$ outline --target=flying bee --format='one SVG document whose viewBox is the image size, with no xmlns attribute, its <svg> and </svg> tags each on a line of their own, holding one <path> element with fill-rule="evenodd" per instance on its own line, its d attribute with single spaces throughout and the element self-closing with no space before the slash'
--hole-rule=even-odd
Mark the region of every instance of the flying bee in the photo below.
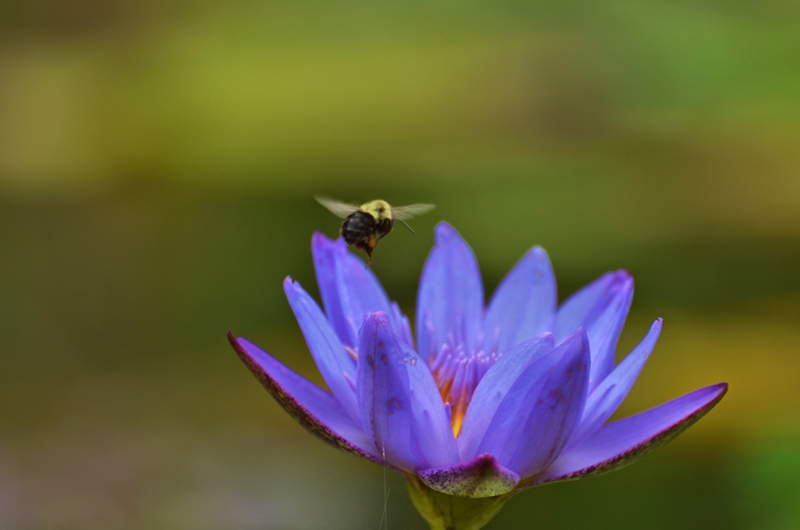
<svg viewBox="0 0 800 530">
<path fill-rule="evenodd" d="M 323 197 L 314 197 L 317 201 L 337 216 L 345 219 L 341 226 L 340 235 L 347 243 L 365 251 L 369 260 L 369 264 L 372 264 L 372 253 L 379 240 L 390 233 L 396 221 L 400 221 L 413 235 L 414 231 L 404 220 L 426 213 L 436 207 L 432 204 L 415 204 L 398 207 L 393 207 L 383 200 L 375 200 L 359 205 L 346 203 Z"/>
</svg>

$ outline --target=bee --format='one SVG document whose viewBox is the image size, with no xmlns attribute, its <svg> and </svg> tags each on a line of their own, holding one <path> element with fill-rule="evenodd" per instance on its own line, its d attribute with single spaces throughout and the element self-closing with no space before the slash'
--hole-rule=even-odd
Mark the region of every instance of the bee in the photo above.
<svg viewBox="0 0 800 530">
<path fill-rule="evenodd" d="M 413 235 L 414 231 L 404 220 L 426 213 L 436 207 L 432 204 L 415 204 L 398 207 L 393 207 L 383 200 L 374 200 L 360 205 L 350 204 L 323 197 L 314 197 L 317 201 L 337 216 L 345 219 L 341 226 L 340 235 L 347 243 L 365 251 L 369 260 L 369 264 L 373 264 L 372 255 L 373 251 L 379 240 L 390 233 L 396 221 L 400 221 Z"/>
</svg>

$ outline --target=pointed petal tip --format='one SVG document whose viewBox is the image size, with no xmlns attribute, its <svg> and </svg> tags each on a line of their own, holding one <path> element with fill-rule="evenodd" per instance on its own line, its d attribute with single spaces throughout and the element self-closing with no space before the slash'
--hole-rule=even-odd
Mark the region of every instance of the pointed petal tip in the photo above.
<svg viewBox="0 0 800 530">
<path fill-rule="evenodd" d="M 368 325 L 366 324 L 369 323 L 374 325 L 383 324 L 390 325 L 390 320 L 389 315 L 383 311 L 375 311 L 366 317 L 364 325 Z"/>
<path fill-rule="evenodd" d="M 238 339 L 234 336 L 231 330 L 227 330 L 227 337 L 230 344 L 239 356 L 247 355 L 240 343 Z"/>
<path fill-rule="evenodd" d="M 362 341 L 368 336 L 375 338 L 379 334 L 390 330 L 394 335 L 389 315 L 382 311 L 377 311 L 368 315 L 363 322 L 359 336 L 361 337 L 360 341 Z"/>
<path fill-rule="evenodd" d="M 451 234 L 456 230 L 446 221 L 440 221 L 436 226 L 434 230 L 437 236 L 445 237 Z"/>
<path fill-rule="evenodd" d="M 312 249 L 315 251 L 328 251 L 341 250 L 346 247 L 342 238 L 331 239 L 323 233 L 316 230 L 312 236 Z"/>
<path fill-rule="evenodd" d="M 663 327 L 663 318 L 659 317 L 652 323 L 651 327 L 651 331 L 661 334 L 660 333 Z"/>
<path fill-rule="evenodd" d="M 325 234 L 319 231 L 315 231 L 312 236 L 312 249 L 316 251 L 318 250 L 325 249 L 323 248 L 329 246 L 334 242 L 325 235 Z"/>
<path fill-rule="evenodd" d="M 633 284 L 633 277 L 627 270 L 621 269 L 611 274 L 613 275 L 612 282 L 620 287 L 618 288 L 626 289 L 631 288 Z"/>
<path fill-rule="evenodd" d="M 525 260 L 542 264 L 547 263 L 549 268 L 553 268 L 549 265 L 550 261 L 549 256 L 546 250 L 538 245 L 531 248 L 523 257 L 521 261 L 525 261 Z"/>
<path fill-rule="evenodd" d="M 513 490 L 522 478 L 516 473 L 498 463 L 494 456 L 490 454 L 482 454 L 467 462 L 419 471 L 418 475 L 422 482 L 432 489 L 446 494 L 460 497 L 475 498 L 493 497 L 505 494 Z"/>
<path fill-rule="evenodd" d="M 530 340 L 546 341 L 549 345 L 551 349 L 555 347 L 555 337 L 553 333 L 549 331 L 547 331 Z"/>
<path fill-rule="evenodd" d="M 295 282 L 293 280 L 289 275 L 283 280 L 283 288 L 286 296 L 291 300 L 295 296 L 296 292 L 295 290 L 296 288 Z"/>
<path fill-rule="evenodd" d="M 303 288 L 299 282 L 294 280 L 291 276 L 287 276 L 284 280 L 283 285 L 284 291 L 286 295 L 290 300 L 294 300 L 299 295 L 304 295 L 310 298 L 310 296 Z"/>
<path fill-rule="evenodd" d="M 632 275 L 626 269 L 620 269 L 619 270 L 607 272 L 597 280 L 606 286 L 604 288 L 618 292 L 624 290 L 632 289 L 634 280 Z"/>
<path fill-rule="evenodd" d="M 583 326 L 579 326 L 573 335 L 570 336 L 565 339 L 564 342 L 580 341 L 584 347 L 588 348 L 589 344 L 588 336 Z"/>
<path fill-rule="evenodd" d="M 545 249 L 538 245 L 534 247 L 528 252 L 528 256 L 539 261 L 542 261 L 549 258 L 548 254 Z"/>
<path fill-rule="evenodd" d="M 447 242 L 450 239 L 455 237 L 460 239 L 460 235 L 448 222 L 442 221 L 435 227 L 435 235 L 436 243 L 439 244 Z"/>
<path fill-rule="evenodd" d="M 589 338 L 584 328 L 580 325 L 574 334 L 564 339 L 560 346 L 568 350 L 572 348 L 579 348 L 581 354 L 587 355 L 587 361 L 589 361 L 590 351 L 590 345 Z"/>
<path fill-rule="evenodd" d="M 727 382 L 722 382 L 712 385 L 694 391 L 682 397 L 685 398 L 692 395 L 699 396 L 708 396 L 705 398 L 708 402 L 699 409 L 705 409 L 709 410 L 715 406 L 724 397 L 728 390 L 729 386 Z"/>
</svg>

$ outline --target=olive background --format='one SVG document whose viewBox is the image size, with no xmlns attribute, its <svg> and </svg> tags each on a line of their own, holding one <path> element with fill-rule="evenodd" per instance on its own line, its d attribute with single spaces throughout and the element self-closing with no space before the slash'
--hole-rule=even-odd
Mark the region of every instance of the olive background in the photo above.
<svg viewBox="0 0 800 530">
<path fill-rule="evenodd" d="M 374 270 L 392 298 L 413 316 L 418 279 L 438 221 L 450 222 L 472 246 L 482 269 L 487 296 L 528 248 L 541 244 L 550 254 L 562 299 L 608 270 L 625 268 L 635 276 L 637 294 L 617 352 L 620 359 L 642 338 L 655 317 L 666 321 L 658 345 L 618 416 L 627 416 L 711 383 L 730 382 L 729 394 L 709 415 L 661 451 L 612 475 L 532 489 L 511 500 L 487 529 L 570 528 L 621 529 L 787 529 L 800 527 L 800 133 L 800 6 L 795 1 L 733 2 L 673 0 L 458 1 L 141 1 L 7 1 L 0 5 L 0 527 L 7 529 L 424 529 L 396 475 L 327 447 L 304 431 L 276 405 L 226 344 L 226 330 L 247 337 L 308 378 L 321 382 L 283 295 L 281 281 L 289 274 L 317 297 L 310 252 L 310 237 L 316 229 L 335 237 L 340 222 L 311 198 L 319 194 L 356 202 L 382 198 L 392 203 L 435 202 L 435 211 L 412 221 L 414 237 L 400 226 L 376 248 Z"/>
</svg>

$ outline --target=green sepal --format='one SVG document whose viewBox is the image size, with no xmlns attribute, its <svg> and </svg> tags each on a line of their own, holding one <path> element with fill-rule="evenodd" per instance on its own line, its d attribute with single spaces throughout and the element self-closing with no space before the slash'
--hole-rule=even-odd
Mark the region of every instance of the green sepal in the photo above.
<svg viewBox="0 0 800 530">
<path fill-rule="evenodd" d="M 432 489 L 445 494 L 454 496 L 474 498 L 494 497 L 506 494 L 514 490 L 520 480 L 520 475 L 500 465 L 493 456 L 484 453 L 470 461 L 448 466 L 417 471 L 417 478 Z"/>
<path fill-rule="evenodd" d="M 414 505 L 420 514 L 429 524 L 432 530 L 477 530 L 484 527 L 501 509 L 505 503 L 513 494 L 481 498 L 471 498 L 449 495 L 433 490 L 415 477 L 409 477 L 408 488 L 409 494 Z"/>
</svg>

